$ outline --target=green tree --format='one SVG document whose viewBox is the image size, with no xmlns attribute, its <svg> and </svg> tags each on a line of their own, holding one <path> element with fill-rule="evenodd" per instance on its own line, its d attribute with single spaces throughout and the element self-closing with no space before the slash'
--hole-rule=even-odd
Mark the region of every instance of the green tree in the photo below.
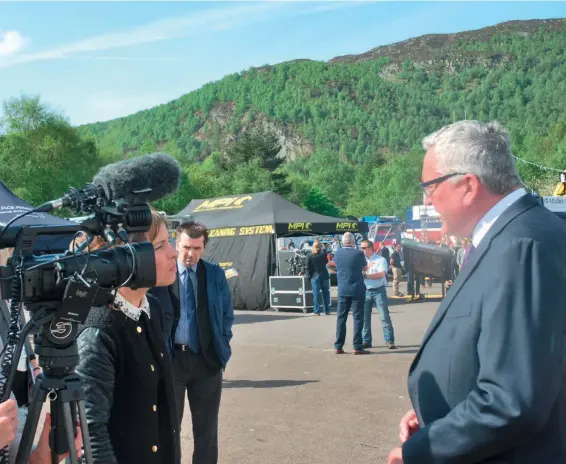
<svg viewBox="0 0 566 464">
<path fill-rule="evenodd" d="M 309 192 L 302 205 L 302 206 L 310 211 L 320 214 L 329 216 L 338 217 L 340 216 L 340 210 L 329 200 L 330 199 L 316 188 L 312 188 Z"/>
<path fill-rule="evenodd" d="M 262 189 L 268 186 L 275 192 L 285 196 L 291 190 L 287 180 L 287 175 L 281 168 L 285 160 L 279 156 L 281 145 L 276 135 L 261 128 L 254 128 L 253 130 L 245 132 L 227 149 L 226 158 L 223 167 L 226 171 L 242 173 L 247 180 L 241 183 L 238 176 L 234 176 L 234 185 L 255 185 Z M 246 168 L 252 170 L 254 174 L 259 176 L 258 182 L 251 182 L 251 177 L 245 173 Z M 233 193 L 248 193 L 237 190 Z"/>
<path fill-rule="evenodd" d="M 13 190 L 31 204 L 40 204 L 50 199 L 57 198 L 71 186 L 79 187 L 90 180 L 100 166 L 97 150 L 93 141 L 81 139 L 76 130 L 60 115 L 41 103 L 38 97 L 24 97 L 8 100 L 4 105 L 4 115 L 1 124 L 6 133 L 0 138 L 0 178 Z"/>
</svg>

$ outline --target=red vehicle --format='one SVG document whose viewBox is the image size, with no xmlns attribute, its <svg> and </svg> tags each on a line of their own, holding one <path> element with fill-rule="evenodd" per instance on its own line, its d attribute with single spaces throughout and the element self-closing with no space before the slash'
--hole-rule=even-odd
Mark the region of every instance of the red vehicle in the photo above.
<svg viewBox="0 0 566 464">
<path fill-rule="evenodd" d="M 383 244 L 392 247 L 395 243 L 400 241 L 401 239 L 402 226 L 400 218 L 396 216 L 367 216 L 362 218 L 362 221 L 368 222 L 369 229 L 368 238 L 373 241 L 376 246 L 376 249 Z"/>
</svg>

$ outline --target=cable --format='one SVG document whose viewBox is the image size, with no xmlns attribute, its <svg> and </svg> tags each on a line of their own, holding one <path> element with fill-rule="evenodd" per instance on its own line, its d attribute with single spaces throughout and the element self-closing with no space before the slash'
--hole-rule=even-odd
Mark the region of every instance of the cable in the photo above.
<svg viewBox="0 0 566 464">
<path fill-rule="evenodd" d="M 16 216 L 6 223 L 0 232 L 0 244 L 4 234 L 9 227 L 11 225 L 16 221 L 19 219 L 23 218 L 23 217 L 32 213 L 40 211 L 42 208 L 42 206 L 39 206 Z"/>
<path fill-rule="evenodd" d="M 25 271 L 29 271 L 37 269 L 41 267 L 50 265 L 55 263 L 60 262 L 67 260 L 73 259 L 77 257 L 82 257 L 87 256 L 87 253 L 83 253 L 79 255 L 71 255 L 65 256 L 49 261 L 41 263 L 38 264 L 27 269 Z M 101 248 L 95 251 L 96 252 L 104 251 L 109 248 L 109 245 L 106 246 Z"/>
<path fill-rule="evenodd" d="M 2 370 L 2 374 L 0 377 L 0 393 L 1 403 L 9 399 L 14 376 L 13 373 L 17 368 L 17 363 L 14 363 L 14 355 L 19 356 L 25 335 L 23 332 L 19 335 L 19 318 L 24 289 L 23 282 L 23 269 L 21 265 L 17 266 L 15 274 L 17 278 L 12 280 L 12 298 L 10 302 L 10 323 L 7 338 L 5 342 L 5 351 L 1 366 Z M 0 463 L 5 464 L 9 463 L 9 446 L 0 450 Z M 32 329 L 30 325 L 28 332 Z"/>
<path fill-rule="evenodd" d="M 119 287 L 125 287 L 131 281 L 134 276 L 136 272 L 136 267 L 135 250 L 131 245 L 131 243 L 127 242 L 129 243 L 126 243 L 127 248 L 129 249 L 132 256 L 132 270 L 130 275 L 126 280 L 125 282 L 119 285 Z"/>
<path fill-rule="evenodd" d="M 563 169 L 550 168 L 524 159 L 519 158 L 514 155 L 512 155 L 516 160 L 536 167 L 543 170 L 555 172 L 562 172 L 565 170 Z"/>
</svg>

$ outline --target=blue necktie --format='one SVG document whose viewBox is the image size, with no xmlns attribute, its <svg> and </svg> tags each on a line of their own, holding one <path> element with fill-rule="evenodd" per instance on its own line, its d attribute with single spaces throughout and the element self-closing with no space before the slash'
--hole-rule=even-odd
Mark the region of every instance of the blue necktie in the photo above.
<svg viewBox="0 0 566 464">
<path fill-rule="evenodd" d="M 198 327 L 196 301 L 193 280 L 196 276 L 194 272 L 191 268 L 187 268 L 185 279 L 185 286 L 189 325 L 189 347 L 194 353 L 198 353 L 200 348 L 200 340 Z"/>
</svg>

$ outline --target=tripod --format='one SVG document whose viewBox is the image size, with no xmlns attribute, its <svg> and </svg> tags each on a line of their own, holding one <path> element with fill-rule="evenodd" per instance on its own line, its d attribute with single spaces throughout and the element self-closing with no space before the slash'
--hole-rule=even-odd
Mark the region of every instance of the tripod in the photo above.
<svg viewBox="0 0 566 464">
<path fill-rule="evenodd" d="M 28 407 L 28 417 L 25 424 L 15 464 L 28 464 L 32 446 L 44 402 L 48 399 L 51 403 L 50 409 L 52 419 L 50 437 L 50 447 L 52 451 L 52 464 L 59 463 L 59 455 L 69 452 L 70 464 L 78 464 L 77 450 L 75 449 L 76 419 L 77 411 L 83 441 L 84 455 L 81 461 L 87 464 L 92 464 L 92 455 L 84 402 L 85 395 L 80 378 L 73 372 L 79 360 L 76 338 L 76 324 L 59 320 L 54 318 L 50 324 L 43 324 L 41 334 L 41 338 L 44 343 L 36 343 L 35 352 L 39 358 L 39 363 L 44 371 L 44 375 L 39 377 L 35 384 L 31 402 Z M 53 344 L 53 338 L 59 343 L 63 340 L 72 339 L 71 343 L 64 347 L 59 347 Z"/>
<path fill-rule="evenodd" d="M 75 445 L 76 421 L 73 420 L 78 412 L 80 425 L 85 453 L 80 462 L 92 463 L 92 457 L 84 404 L 84 392 L 79 378 L 75 373 L 62 378 L 45 377 L 37 381 L 34 390 L 32 401 L 28 408 L 28 417 L 25 425 L 16 460 L 16 464 L 27 464 L 33 443 L 43 404 L 48 398 L 51 402 L 51 413 L 52 419 L 50 439 L 50 446 L 52 450 L 52 462 L 55 464 L 59 462 L 58 456 L 69 451 L 70 464 L 79 464 Z"/>
</svg>

